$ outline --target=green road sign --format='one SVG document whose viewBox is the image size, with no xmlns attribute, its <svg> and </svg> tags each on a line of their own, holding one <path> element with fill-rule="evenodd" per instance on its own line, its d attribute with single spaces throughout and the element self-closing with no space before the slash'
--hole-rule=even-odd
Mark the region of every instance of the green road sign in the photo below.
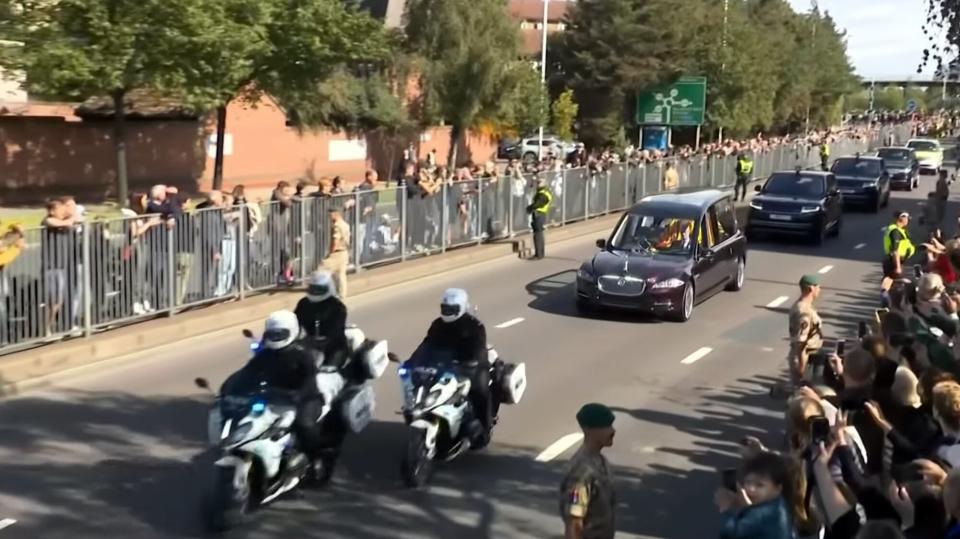
<svg viewBox="0 0 960 539">
<path fill-rule="evenodd" d="M 640 95 L 637 101 L 637 123 L 643 125 L 692 126 L 704 124 L 706 85 L 706 77 L 682 77 L 674 83 Z"/>
</svg>

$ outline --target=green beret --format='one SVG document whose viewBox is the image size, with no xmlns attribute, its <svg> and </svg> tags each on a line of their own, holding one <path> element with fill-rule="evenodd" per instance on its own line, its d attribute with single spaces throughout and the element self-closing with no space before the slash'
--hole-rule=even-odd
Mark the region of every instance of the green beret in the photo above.
<svg viewBox="0 0 960 539">
<path fill-rule="evenodd" d="M 819 278 L 816 274 L 807 274 L 803 275 L 799 283 L 801 286 L 810 287 L 815 286 L 819 286 L 820 283 Z"/>
<path fill-rule="evenodd" d="M 597 403 L 590 403 L 584 405 L 579 411 L 576 416 L 577 422 L 582 429 L 601 428 L 605 428 L 610 427 L 613 423 L 615 418 L 613 413 L 607 406 Z"/>
</svg>

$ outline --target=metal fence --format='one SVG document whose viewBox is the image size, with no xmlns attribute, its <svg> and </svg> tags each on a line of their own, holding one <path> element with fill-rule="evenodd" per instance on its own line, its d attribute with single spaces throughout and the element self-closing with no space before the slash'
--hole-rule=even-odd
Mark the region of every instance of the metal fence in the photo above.
<svg viewBox="0 0 960 539">
<path fill-rule="evenodd" d="M 670 159 L 649 163 L 619 163 L 602 170 L 559 169 L 526 176 L 447 181 L 431 196 L 402 186 L 390 189 L 362 190 L 335 196 L 305 196 L 286 206 L 278 202 L 192 210 L 165 221 L 158 214 L 95 220 L 65 228 L 41 227 L 25 230 L 25 246 L 20 255 L 0 271 L 0 354 L 72 336 L 79 336 L 164 314 L 170 316 L 193 306 L 239 298 L 301 280 L 322 264 L 330 245 L 330 209 L 339 209 L 350 229 L 350 272 L 529 232 L 527 206 L 532 200 L 538 179 L 543 178 L 555 196 L 549 225 L 558 226 L 622 210 L 648 195 L 662 192 L 664 169 L 671 164 L 678 172 L 681 188 L 729 188 L 735 183 L 735 156 L 707 158 L 697 156 L 690 159 Z M 776 170 L 819 166 L 818 147 L 797 143 L 754 153 L 755 178 L 764 178 Z M 866 138 L 845 138 L 830 145 L 834 156 L 867 150 L 886 139 L 891 129 L 902 143 L 910 133 L 902 126 L 872 131 Z"/>
</svg>

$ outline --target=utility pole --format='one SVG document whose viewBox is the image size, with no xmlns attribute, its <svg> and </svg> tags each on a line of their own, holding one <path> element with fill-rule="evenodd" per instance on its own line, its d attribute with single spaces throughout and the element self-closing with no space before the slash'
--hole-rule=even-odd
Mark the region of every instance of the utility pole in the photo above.
<svg viewBox="0 0 960 539">
<path fill-rule="evenodd" d="M 816 30 L 819 13 L 817 0 L 811 0 L 812 37 L 811 42 L 814 48 L 814 52 L 816 49 L 816 44 L 815 40 L 816 36 Z M 812 95 L 808 99 L 805 118 L 805 134 L 809 134 L 809 130 L 810 114 Z"/>
<path fill-rule="evenodd" d="M 541 59 L 540 63 L 541 73 L 541 83 L 545 88 L 546 74 L 547 40 L 548 10 L 549 0 L 543 0 L 542 40 L 541 41 Z M 543 159 L 543 144 L 544 126 L 542 123 L 539 129 L 538 144 L 538 159 Z"/>
<path fill-rule="evenodd" d="M 726 50 L 727 42 L 729 0 L 723 0 L 723 18 L 722 37 L 721 50 L 722 56 L 721 73 L 725 71 Z M 722 144 L 723 140 L 723 127 L 720 125 L 718 133 L 718 142 Z"/>
</svg>

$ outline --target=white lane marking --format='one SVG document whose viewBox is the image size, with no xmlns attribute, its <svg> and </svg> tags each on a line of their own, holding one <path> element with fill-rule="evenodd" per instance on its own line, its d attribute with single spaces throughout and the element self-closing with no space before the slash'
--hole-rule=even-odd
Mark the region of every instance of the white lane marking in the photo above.
<svg viewBox="0 0 960 539">
<path fill-rule="evenodd" d="M 774 349 L 770 347 L 763 347 L 760 349 L 764 352 L 774 352 Z"/>
<path fill-rule="evenodd" d="M 13 525 L 17 523 L 17 520 L 10 518 L 7 518 L 0 520 L 0 530 L 4 529 Z"/>
<path fill-rule="evenodd" d="M 835 267 L 832 265 L 826 265 L 819 270 L 818 273 L 823 274 L 825 274 L 832 270 Z"/>
<path fill-rule="evenodd" d="M 534 459 L 538 462 L 549 462 L 563 453 L 574 445 L 580 442 L 583 438 L 583 432 L 573 433 L 564 436 L 550 445 Z"/>
<path fill-rule="evenodd" d="M 781 305 L 789 299 L 789 296 L 779 296 L 766 305 L 767 308 L 775 308 Z"/>
<path fill-rule="evenodd" d="M 507 328 L 518 324 L 526 320 L 522 317 L 518 317 L 505 322 L 495 326 L 496 328 L 501 329 Z"/>
<path fill-rule="evenodd" d="M 713 349 L 709 347 L 703 347 L 689 355 L 680 362 L 686 365 L 692 364 L 701 359 L 710 353 Z"/>
<path fill-rule="evenodd" d="M 866 245 L 866 243 L 859 243 L 853 247 L 853 249 L 858 250 L 864 248 Z"/>
</svg>

